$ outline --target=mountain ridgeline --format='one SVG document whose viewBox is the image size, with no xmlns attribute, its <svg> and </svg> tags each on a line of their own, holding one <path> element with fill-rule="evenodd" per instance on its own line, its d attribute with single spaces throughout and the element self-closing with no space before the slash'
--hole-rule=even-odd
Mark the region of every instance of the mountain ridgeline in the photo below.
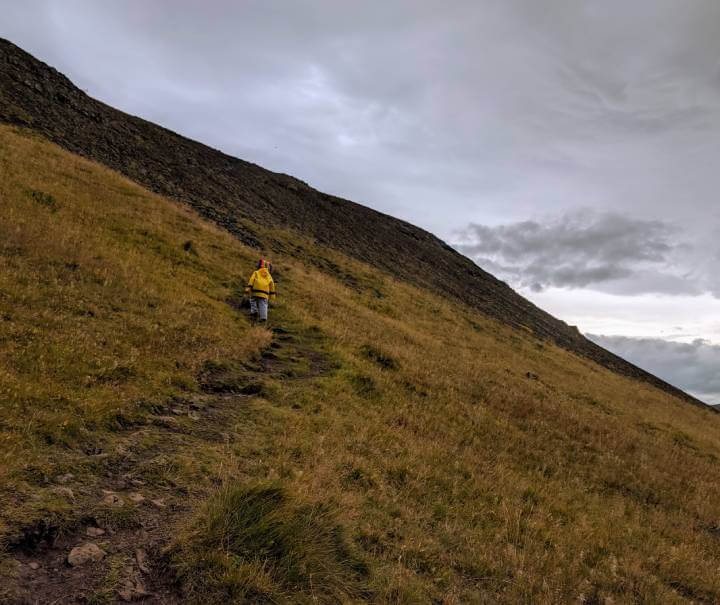
<svg viewBox="0 0 720 605">
<path fill-rule="evenodd" d="M 543 311 L 433 235 L 417 227 L 361 205 L 317 191 L 300 180 L 230 156 L 144 120 L 121 112 L 88 96 L 63 75 L 6 40 L 0 39 L 0 122 L 32 129 L 65 149 L 114 169 L 154 192 L 186 203 L 204 217 L 217 223 L 246 244 L 301 255 L 304 251 L 289 249 L 280 236 L 276 239 L 261 238 L 248 223 L 261 223 L 272 228 L 293 230 L 312 237 L 319 243 L 374 266 L 412 284 L 449 295 L 515 328 L 520 328 L 593 361 L 617 373 L 643 381 L 690 402 L 700 404 L 698 400 L 586 339 L 574 328 Z"/>
</svg>

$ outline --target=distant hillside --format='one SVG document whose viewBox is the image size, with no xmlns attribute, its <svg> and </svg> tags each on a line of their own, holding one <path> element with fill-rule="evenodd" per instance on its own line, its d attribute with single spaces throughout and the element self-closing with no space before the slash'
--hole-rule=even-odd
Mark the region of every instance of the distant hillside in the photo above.
<svg viewBox="0 0 720 605">
<path fill-rule="evenodd" d="M 199 213 L 221 225 L 247 244 L 282 249 L 284 243 L 271 235 L 260 238 L 247 220 L 278 228 L 288 228 L 421 287 L 448 294 L 512 326 L 526 329 L 535 335 L 592 360 L 620 374 L 641 380 L 694 403 L 698 400 L 589 341 L 574 328 L 544 312 L 428 232 L 355 203 L 318 192 L 300 180 L 239 160 L 141 119 L 116 110 L 87 96 L 64 76 L 7 41 L 0 39 L 0 121 L 33 129 L 64 148 L 108 166 L 157 193 L 188 203 Z"/>
</svg>

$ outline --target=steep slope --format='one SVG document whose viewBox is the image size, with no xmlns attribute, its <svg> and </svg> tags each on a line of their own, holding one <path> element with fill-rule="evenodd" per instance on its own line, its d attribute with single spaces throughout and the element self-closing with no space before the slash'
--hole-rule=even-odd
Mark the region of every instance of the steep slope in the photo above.
<svg viewBox="0 0 720 605">
<path fill-rule="evenodd" d="M 349 201 L 318 192 L 301 181 L 234 158 L 148 122 L 116 110 L 87 96 L 66 78 L 6 40 L 0 39 L 0 121 L 32 128 L 63 147 L 112 168 L 153 191 L 188 203 L 203 216 L 223 226 L 245 243 L 282 248 L 281 241 L 269 234 L 262 238 L 246 222 L 253 221 L 280 228 L 287 228 L 314 237 L 316 241 L 420 286 L 444 292 L 512 326 L 528 329 L 534 334 L 595 361 L 620 374 L 634 377 L 698 404 L 697 400 L 587 340 L 575 329 L 549 315 L 426 231 Z"/>
<path fill-rule="evenodd" d="M 119 598 L 144 598 L 145 603 L 568 603 L 711 603 L 720 601 L 720 545 L 719 416 L 623 376 L 460 304 L 452 310 L 437 296 L 292 233 L 278 234 L 249 223 L 259 238 L 281 237 L 292 253 L 274 252 L 282 303 L 271 312 L 273 332 L 251 326 L 236 306 L 238 290 L 257 253 L 183 206 L 152 193 L 108 169 L 54 146 L 30 130 L 0 126 L 0 422 L 0 603 L 113 603 Z M 72 548 L 91 540 L 106 553 L 100 562 L 71 567 L 65 561 Z M 304 249 L 314 262 L 294 259 L 296 249 Z"/>
</svg>

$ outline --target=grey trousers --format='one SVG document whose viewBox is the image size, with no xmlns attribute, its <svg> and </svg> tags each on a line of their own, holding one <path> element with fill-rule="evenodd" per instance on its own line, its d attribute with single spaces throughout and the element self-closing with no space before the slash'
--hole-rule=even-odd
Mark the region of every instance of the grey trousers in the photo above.
<svg viewBox="0 0 720 605">
<path fill-rule="evenodd" d="M 259 297 L 250 297 L 250 315 L 252 316 L 257 315 L 261 321 L 267 321 L 268 317 L 268 299 L 263 298 Z"/>
</svg>

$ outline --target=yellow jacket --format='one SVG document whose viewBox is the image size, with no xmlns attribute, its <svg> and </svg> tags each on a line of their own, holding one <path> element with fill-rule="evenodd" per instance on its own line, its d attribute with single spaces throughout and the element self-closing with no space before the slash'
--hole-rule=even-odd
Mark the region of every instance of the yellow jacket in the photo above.
<svg viewBox="0 0 720 605">
<path fill-rule="evenodd" d="M 271 275 L 268 269 L 264 267 L 253 272 L 245 289 L 245 293 L 253 297 L 266 298 L 264 299 L 274 298 L 276 294 L 275 284 Z"/>
</svg>

